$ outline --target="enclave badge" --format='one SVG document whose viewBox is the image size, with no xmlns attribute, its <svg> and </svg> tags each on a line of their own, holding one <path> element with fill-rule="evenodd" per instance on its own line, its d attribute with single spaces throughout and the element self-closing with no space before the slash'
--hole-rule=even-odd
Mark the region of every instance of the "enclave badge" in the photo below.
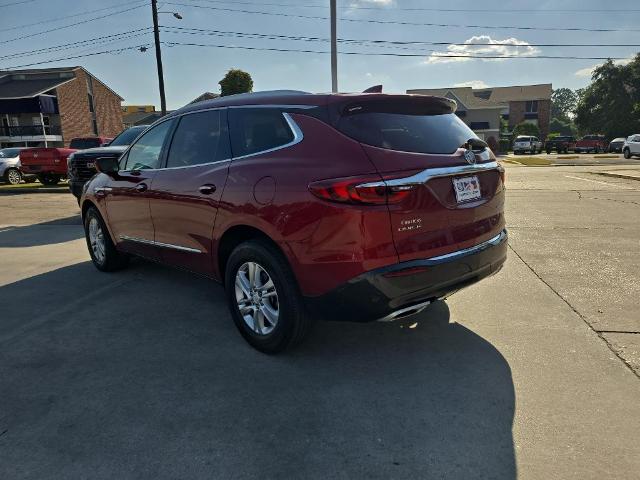
<svg viewBox="0 0 640 480">
<path fill-rule="evenodd" d="M 473 151 L 471 150 L 465 150 L 464 155 L 464 157 L 467 162 L 468 163 L 472 165 L 475 164 L 476 160 L 476 157 Z"/>
</svg>

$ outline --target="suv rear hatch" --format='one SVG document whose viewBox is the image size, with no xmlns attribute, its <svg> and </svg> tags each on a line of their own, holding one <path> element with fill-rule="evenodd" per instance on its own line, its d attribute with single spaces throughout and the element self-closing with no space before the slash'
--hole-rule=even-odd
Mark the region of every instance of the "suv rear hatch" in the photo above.
<svg viewBox="0 0 640 480">
<path fill-rule="evenodd" d="M 503 204 L 504 200 L 504 170 L 498 165 L 492 152 L 455 114 L 455 102 L 439 97 L 400 95 L 368 95 L 354 98 L 330 107 L 331 121 L 338 130 L 361 143 L 362 147 L 384 180 L 384 186 L 394 192 L 402 192 L 400 199 L 388 204 L 394 242 L 400 261 L 437 257 L 482 243 L 499 235 L 504 228 Z"/>
</svg>

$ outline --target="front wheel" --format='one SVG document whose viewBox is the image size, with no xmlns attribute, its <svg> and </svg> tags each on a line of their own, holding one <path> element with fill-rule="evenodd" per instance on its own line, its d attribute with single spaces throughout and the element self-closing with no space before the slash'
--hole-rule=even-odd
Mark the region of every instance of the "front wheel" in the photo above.
<svg viewBox="0 0 640 480">
<path fill-rule="evenodd" d="M 47 186 L 56 185 L 60 182 L 61 179 L 61 175 L 50 174 L 43 174 L 38 176 L 38 180 L 44 185 L 49 185 Z"/>
<path fill-rule="evenodd" d="M 272 354 L 280 352 L 297 344 L 305 337 L 313 320 L 306 314 L 301 295 L 298 289 L 295 277 L 282 253 L 267 241 L 251 240 L 239 245 L 231 254 L 227 262 L 225 273 L 225 288 L 230 311 L 235 324 L 241 334 L 250 345 L 262 352 Z"/>
<path fill-rule="evenodd" d="M 5 181 L 11 185 L 15 185 L 20 184 L 20 183 L 22 179 L 22 175 L 20 171 L 18 169 L 14 168 L 9 168 L 5 173 Z"/>
<path fill-rule="evenodd" d="M 623 155 L 625 159 L 630 159 L 631 157 L 631 153 L 629 148 L 625 148 L 623 152 Z"/>
<path fill-rule="evenodd" d="M 105 224 L 99 212 L 94 207 L 90 207 L 84 217 L 84 225 L 86 241 L 93 264 L 101 271 L 108 272 L 115 271 L 123 268 L 128 264 L 129 256 L 117 251 L 111 239 Z"/>
</svg>

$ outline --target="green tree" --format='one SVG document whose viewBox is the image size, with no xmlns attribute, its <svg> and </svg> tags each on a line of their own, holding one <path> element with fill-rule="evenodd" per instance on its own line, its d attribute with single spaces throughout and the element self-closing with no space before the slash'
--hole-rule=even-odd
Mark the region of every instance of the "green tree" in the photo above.
<svg viewBox="0 0 640 480">
<path fill-rule="evenodd" d="M 514 127 L 513 132 L 513 138 L 515 139 L 517 136 L 522 135 L 534 136 L 539 137 L 540 133 L 538 126 L 532 123 L 522 122 Z"/>
<path fill-rule="evenodd" d="M 553 134 L 567 136 L 575 136 L 576 134 L 575 127 L 572 122 L 564 121 L 558 118 L 552 118 L 549 124 L 549 129 L 550 135 Z"/>
<path fill-rule="evenodd" d="M 611 59 L 595 69 L 592 78 L 592 83 L 584 89 L 577 106 L 575 120 L 577 126 L 582 133 L 600 133 L 609 138 L 626 136 L 640 131 L 640 53 L 628 65 L 615 65 Z"/>
<path fill-rule="evenodd" d="M 566 122 L 569 122 L 574 113 L 578 100 L 578 96 L 575 92 L 568 88 L 561 88 L 553 90 L 551 98 L 551 117 L 559 119 Z"/>
<path fill-rule="evenodd" d="M 251 92 L 253 88 L 253 81 L 250 74 L 239 69 L 230 69 L 222 80 L 219 81 L 221 92 L 221 96 L 231 95 L 235 94 Z"/>
</svg>

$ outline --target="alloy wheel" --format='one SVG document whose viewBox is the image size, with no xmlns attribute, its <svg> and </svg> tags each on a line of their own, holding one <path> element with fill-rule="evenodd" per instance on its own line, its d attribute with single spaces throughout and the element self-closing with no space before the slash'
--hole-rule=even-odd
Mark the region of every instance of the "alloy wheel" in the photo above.
<svg viewBox="0 0 640 480">
<path fill-rule="evenodd" d="M 19 184 L 21 181 L 21 175 L 19 171 L 14 169 L 10 169 L 7 173 L 7 179 L 10 184 L 15 185 Z"/>
<path fill-rule="evenodd" d="M 89 222 L 88 230 L 89 236 L 89 240 L 94 257 L 98 263 L 103 264 L 106 256 L 106 250 L 104 234 L 100 224 L 96 217 L 92 217 Z"/>
<path fill-rule="evenodd" d="M 262 266 L 255 262 L 246 262 L 237 270 L 235 281 L 235 295 L 238 308 L 247 326 L 255 333 L 259 335 L 267 335 L 272 332 L 278 323 L 279 313 L 279 305 L 278 296 L 275 285 L 269 274 Z"/>
</svg>

